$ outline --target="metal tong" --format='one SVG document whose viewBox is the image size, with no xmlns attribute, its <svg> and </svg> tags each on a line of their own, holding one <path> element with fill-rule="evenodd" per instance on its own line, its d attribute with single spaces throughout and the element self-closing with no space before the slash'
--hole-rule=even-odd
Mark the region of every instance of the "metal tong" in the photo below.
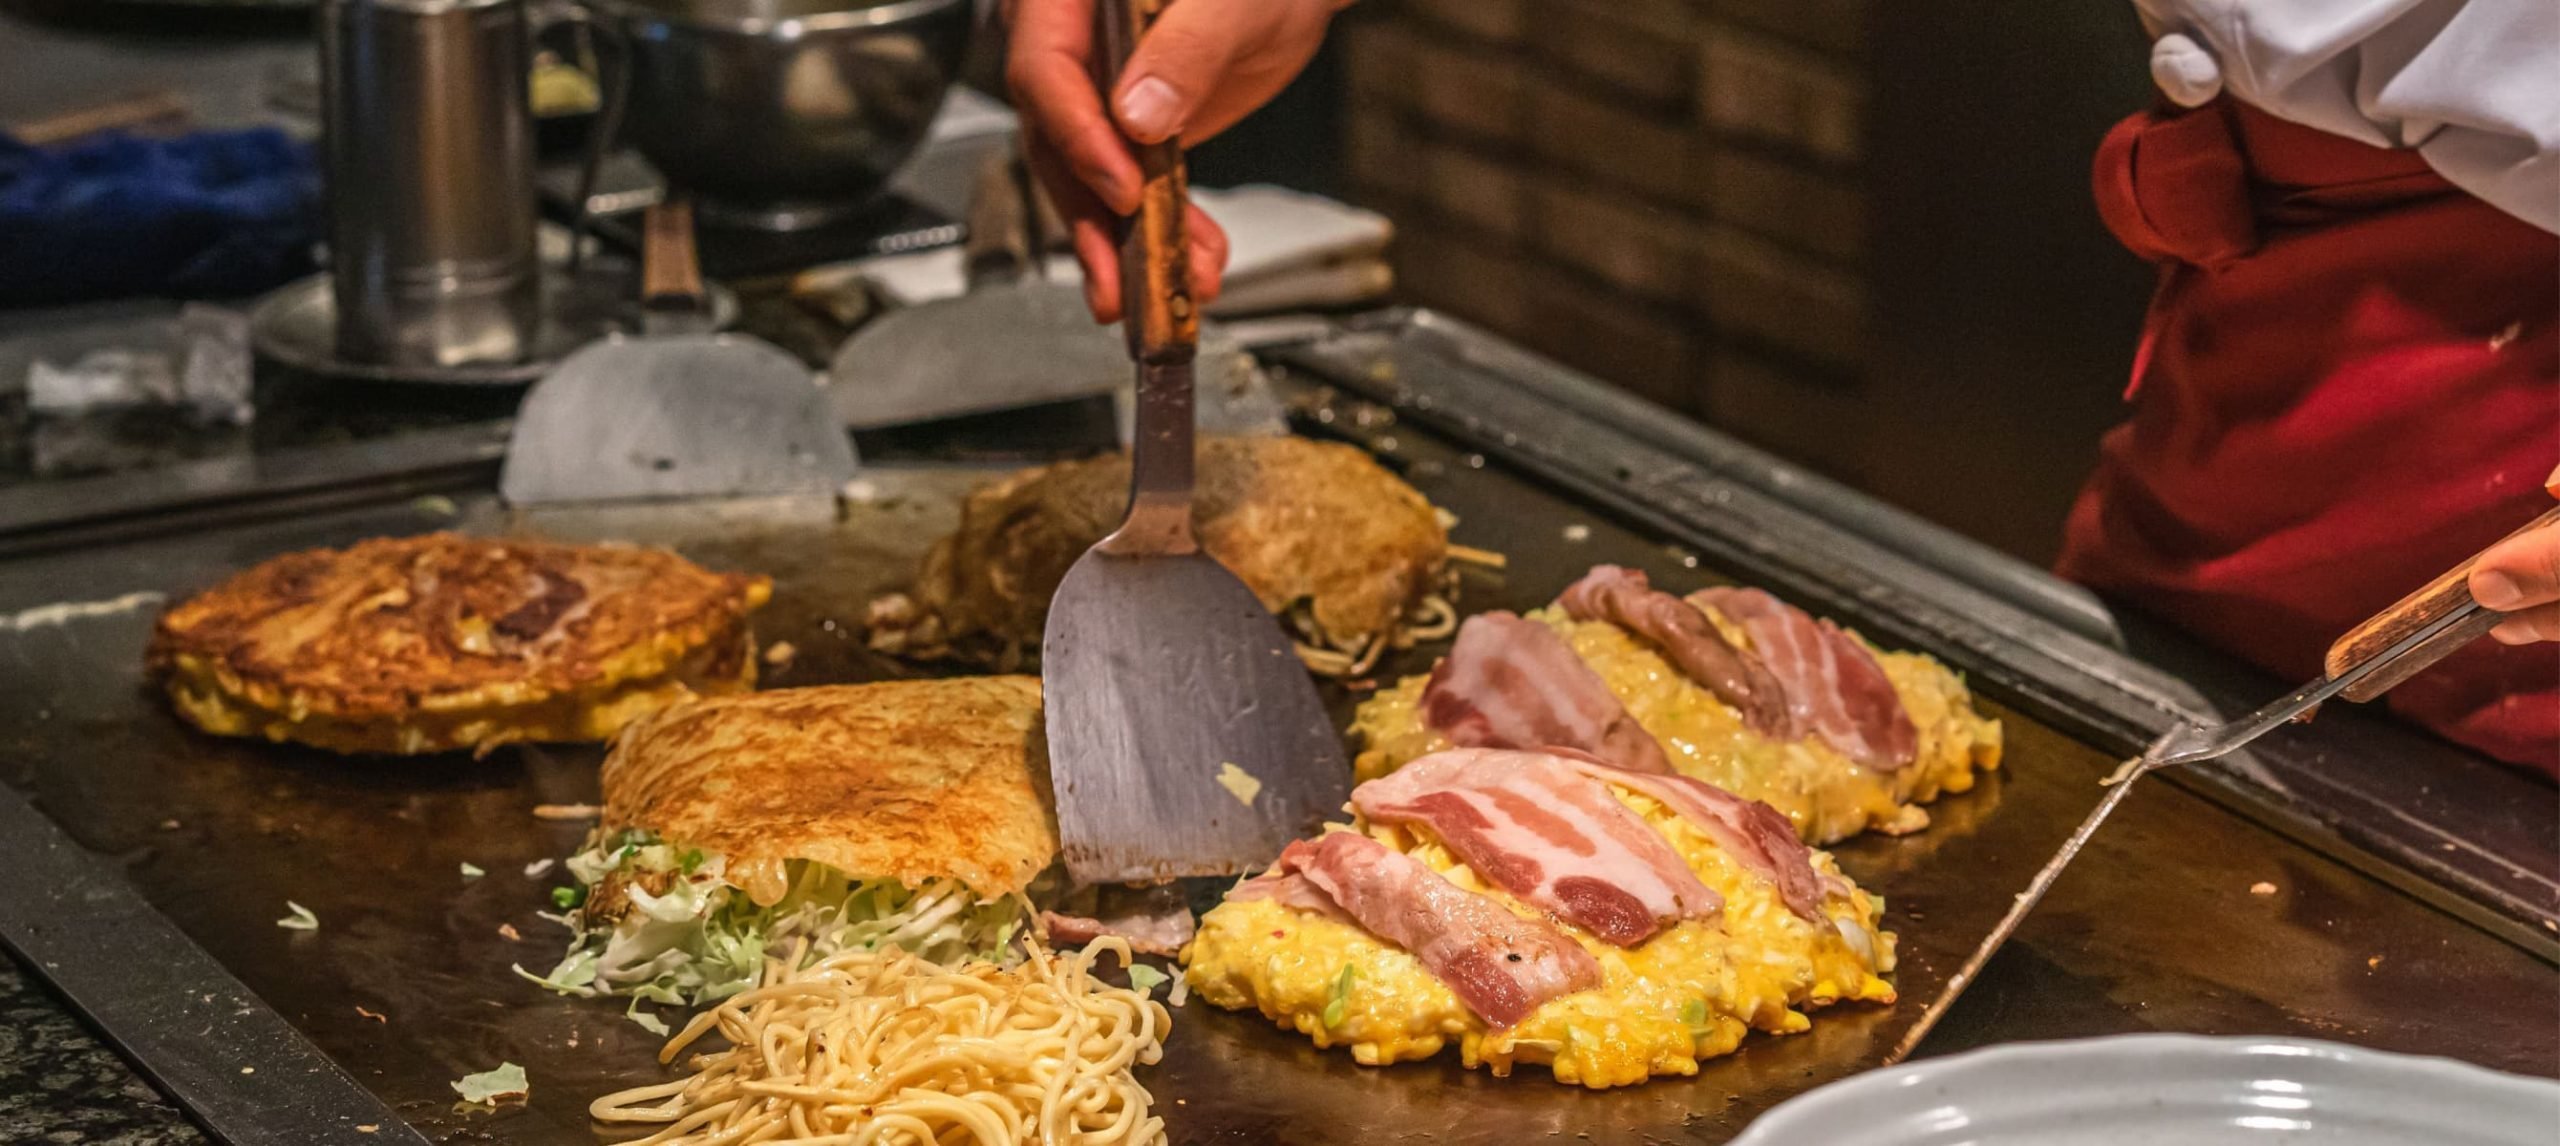
<svg viewBox="0 0 2560 1146">
<path fill-rule="evenodd" d="M 2334 696 L 2360 703 L 2373 699 L 2494 628 L 2505 616 L 2478 603 L 2467 590 L 2468 575 L 2479 558 L 2478 553 L 2340 637 L 2326 653 L 2323 676 L 2243 717 L 2217 725 L 2184 724 L 2153 742 L 2137 763 L 2140 770 L 2213 759 L 2235 751 L 2282 724 L 2311 718 L 2320 704 Z M 2560 523 L 2560 509 L 2555 507 L 2508 537 Z"/>
<path fill-rule="evenodd" d="M 2025 918 L 2134 786 L 2132 781 L 2152 769 L 2213 759 L 2235 751 L 2282 724 L 2312 717 L 2320 703 L 2337 696 L 2356 703 L 2371 700 L 2492 629 L 2504 616 L 2479 604 L 2468 592 L 2468 575 L 2479 558 L 2477 554 L 2359 625 L 2337 640 L 2327 652 L 2322 677 L 2246 716 L 2213 726 L 2190 722 L 2169 731 L 2106 780 L 2109 791 L 2018 896 L 1984 944 L 1952 980 L 1951 992 L 1961 992 Z M 2508 537 L 2560 523 L 2560 508 L 2553 508 Z M 1934 1024 L 1926 1021 L 1907 1033 L 1895 1057 L 1908 1053 Z"/>
</svg>

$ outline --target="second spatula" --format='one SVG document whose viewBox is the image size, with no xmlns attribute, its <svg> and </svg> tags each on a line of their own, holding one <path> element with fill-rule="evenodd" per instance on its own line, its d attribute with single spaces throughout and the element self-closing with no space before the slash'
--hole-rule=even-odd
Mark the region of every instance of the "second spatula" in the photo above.
<svg viewBox="0 0 2560 1146">
<path fill-rule="evenodd" d="M 1193 366 L 1198 324 L 1187 275 L 1185 174 L 1177 142 L 1135 147 L 1145 178 L 1143 199 L 1120 244 L 1124 329 L 1138 377 L 1130 504 L 1121 527 L 1086 553 L 1067 573 L 1051 604 L 1043 646 L 1044 707 L 1063 861 L 1079 884 L 1153 882 L 1173 877 L 1235 874 L 1269 863 L 1288 841 L 1308 833 L 1348 798 L 1349 775 L 1340 740 L 1288 635 L 1251 590 L 1201 549 L 1193 532 L 1194 434 Z M 1096 39 L 1109 66 L 1101 78 L 1106 100 L 1152 9 L 1148 0 L 1099 0 Z"/>
</svg>

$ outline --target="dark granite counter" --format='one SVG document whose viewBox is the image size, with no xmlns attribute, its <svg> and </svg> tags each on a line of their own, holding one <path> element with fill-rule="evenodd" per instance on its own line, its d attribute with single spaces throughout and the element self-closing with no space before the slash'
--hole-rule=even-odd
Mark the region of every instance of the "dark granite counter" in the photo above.
<svg viewBox="0 0 2560 1146">
<path fill-rule="evenodd" d="M 208 1141 L 202 1133 L 62 1007 L 61 1003 L 8 959 L 0 956 L 0 1143 L 64 1146 L 198 1146 Z"/>
</svg>

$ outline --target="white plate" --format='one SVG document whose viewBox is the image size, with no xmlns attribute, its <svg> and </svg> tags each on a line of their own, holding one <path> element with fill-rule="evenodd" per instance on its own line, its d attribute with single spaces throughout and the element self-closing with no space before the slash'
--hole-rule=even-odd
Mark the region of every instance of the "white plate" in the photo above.
<svg viewBox="0 0 2560 1146">
<path fill-rule="evenodd" d="M 2139 1035 L 2077 1041 L 2012 1044 L 1876 1071 L 1815 1090 L 1780 1105 L 1755 1122 L 1732 1146 L 2126 1146 L 2160 1144 L 2183 1146 L 2549 1146 L 2560 1141 L 2560 1083 L 2495 1072 L 2453 1060 L 2400 1055 L 2327 1042 L 2266 1038 Z"/>
</svg>

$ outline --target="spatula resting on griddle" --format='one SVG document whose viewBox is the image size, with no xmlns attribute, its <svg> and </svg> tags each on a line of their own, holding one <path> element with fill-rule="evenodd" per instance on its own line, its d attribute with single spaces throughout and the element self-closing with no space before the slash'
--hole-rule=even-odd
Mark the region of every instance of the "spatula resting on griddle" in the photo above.
<svg viewBox="0 0 2560 1146">
<path fill-rule="evenodd" d="M 2369 701 L 2487 633 L 2505 616 L 2481 605 L 2469 594 L 2466 580 L 2479 555 L 2467 560 L 2354 628 L 2327 650 L 2323 676 L 2243 717 L 2216 725 L 2184 724 L 2163 735 L 2108 780 L 2111 789 L 2028 886 L 1963 975 L 1969 979 L 1984 957 L 2011 933 L 2132 787 L 2132 781 L 2151 769 L 2212 760 L 2242 748 L 2283 723 L 2311 719 L 2320 703 L 2337 696 L 2358 703 Z M 2519 533 L 2560 524 L 2560 508 L 2552 509 L 2515 532 Z"/>
<path fill-rule="evenodd" d="M 578 349 L 530 390 L 518 413 L 501 477 L 501 493 L 513 505 L 786 494 L 831 494 L 852 478 L 856 466 L 851 446 L 808 367 L 777 347 L 743 335 L 715 333 L 696 257 L 690 207 L 679 201 L 650 207 L 644 223 L 642 335 L 611 338 Z"/>
<path fill-rule="evenodd" d="M 1184 224 L 1187 195 L 1179 143 L 1135 147 L 1145 178 L 1143 200 L 1120 245 L 1126 341 L 1138 372 L 1131 501 L 1122 525 L 1069 569 L 1052 602 L 1042 647 L 1045 712 L 1063 861 L 1078 884 L 1155 882 L 1174 877 L 1236 874 L 1260 866 L 1339 809 L 1348 796 L 1349 774 L 1341 742 L 1287 633 L 1244 584 L 1200 549 L 1191 526 L 1194 455 L 1193 365 L 1199 320 L 1189 292 Z M 1153 6 L 1149 0 L 1100 0 L 1096 19 L 1108 94 Z"/>
<path fill-rule="evenodd" d="M 1079 283 L 1044 281 L 1041 272 L 1056 225 L 1017 155 L 1008 150 L 987 156 L 974 186 L 963 253 L 966 293 L 891 310 L 861 327 L 838 348 L 829 368 L 829 400 L 849 429 L 867 430 L 1107 396 L 1125 385 L 1126 367 L 1115 339 L 1092 323 Z"/>
<path fill-rule="evenodd" d="M 1065 228 L 1018 154 L 1006 149 L 985 158 L 970 203 L 967 237 L 962 252 L 965 294 L 897 307 L 859 328 L 837 349 L 828 371 L 830 401 L 848 429 L 880 430 L 958 418 L 1033 410 L 1054 428 L 1074 413 L 1060 404 L 1099 400 L 1113 403 L 1115 441 L 1125 441 L 1132 420 L 1127 356 L 1120 339 L 1091 321 L 1080 282 L 1043 279 L 1051 246 L 1063 244 Z M 1211 433 L 1274 434 L 1286 431 L 1282 406 L 1254 362 L 1232 338 L 1210 329 L 1196 358 L 1198 423 Z"/>
</svg>

